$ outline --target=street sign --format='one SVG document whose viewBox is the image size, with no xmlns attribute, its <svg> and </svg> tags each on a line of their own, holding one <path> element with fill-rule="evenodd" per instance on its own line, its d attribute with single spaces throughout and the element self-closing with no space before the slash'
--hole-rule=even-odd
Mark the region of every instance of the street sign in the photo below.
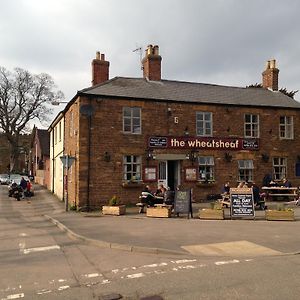
<svg viewBox="0 0 300 300">
<path fill-rule="evenodd" d="M 69 169 L 75 160 L 76 158 L 71 156 L 65 155 L 61 156 L 60 158 L 63 164 L 64 168 L 65 168 Z"/>
</svg>

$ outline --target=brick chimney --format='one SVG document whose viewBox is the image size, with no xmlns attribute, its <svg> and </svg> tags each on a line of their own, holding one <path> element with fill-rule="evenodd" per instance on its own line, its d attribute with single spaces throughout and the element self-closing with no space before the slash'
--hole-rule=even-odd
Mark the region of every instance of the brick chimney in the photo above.
<svg viewBox="0 0 300 300">
<path fill-rule="evenodd" d="M 262 74 L 262 82 L 263 88 L 268 88 L 274 91 L 278 91 L 278 79 L 279 69 L 276 68 L 276 60 L 274 59 L 272 60 L 267 61 L 266 69 Z"/>
<path fill-rule="evenodd" d="M 146 51 L 145 56 L 142 61 L 143 73 L 143 77 L 150 80 L 156 81 L 160 81 L 161 79 L 161 62 L 162 58 L 159 54 L 159 46 L 155 45 L 156 46 L 148 45 Z"/>
<path fill-rule="evenodd" d="M 92 62 L 92 86 L 108 80 L 109 78 L 109 62 L 107 61 L 105 61 L 105 55 L 100 53 L 98 50 L 96 53 L 96 57 Z"/>
</svg>

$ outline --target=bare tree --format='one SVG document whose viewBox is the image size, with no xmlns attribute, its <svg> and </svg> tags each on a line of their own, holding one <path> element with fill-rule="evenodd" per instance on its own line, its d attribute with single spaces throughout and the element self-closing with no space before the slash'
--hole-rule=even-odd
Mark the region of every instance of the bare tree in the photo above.
<svg viewBox="0 0 300 300">
<path fill-rule="evenodd" d="M 47 121 L 51 113 L 50 104 L 54 101 L 60 100 L 64 97 L 62 91 L 56 91 L 56 87 L 50 75 L 44 73 L 36 75 L 32 74 L 26 70 L 20 68 L 16 68 L 13 73 L 0 66 L 0 129 L 6 137 L 10 146 L 10 171 L 13 171 L 15 163 L 19 155 L 19 135 L 27 131 L 28 123 L 32 120 L 37 119 L 41 121 Z"/>
</svg>

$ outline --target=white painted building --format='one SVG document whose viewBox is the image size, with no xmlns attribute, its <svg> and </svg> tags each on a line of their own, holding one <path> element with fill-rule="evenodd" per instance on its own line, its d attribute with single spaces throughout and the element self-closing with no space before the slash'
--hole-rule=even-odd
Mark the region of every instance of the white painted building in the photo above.
<svg viewBox="0 0 300 300">
<path fill-rule="evenodd" d="M 50 134 L 50 189 L 59 199 L 64 200 L 64 184 L 63 180 L 64 176 L 63 175 L 64 169 L 60 157 L 63 156 L 64 148 L 64 116 L 62 111 L 56 117 L 49 127 L 48 130 Z"/>
</svg>

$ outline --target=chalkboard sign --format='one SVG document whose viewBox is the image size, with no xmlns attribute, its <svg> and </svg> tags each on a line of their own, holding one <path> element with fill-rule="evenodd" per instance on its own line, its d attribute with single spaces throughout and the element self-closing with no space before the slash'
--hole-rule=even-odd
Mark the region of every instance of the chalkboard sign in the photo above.
<svg viewBox="0 0 300 300">
<path fill-rule="evenodd" d="M 191 213 L 191 217 L 192 215 L 191 194 L 191 191 L 190 189 L 188 190 L 181 190 L 175 191 L 175 192 L 174 210 L 176 214 L 182 213 L 189 214 Z"/>
<path fill-rule="evenodd" d="M 253 193 L 251 188 L 231 188 L 230 190 L 231 212 L 231 218 L 238 217 L 238 218 L 245 217 L 255 217 L 254 202 L 253 197 Z"/>
</svg>

